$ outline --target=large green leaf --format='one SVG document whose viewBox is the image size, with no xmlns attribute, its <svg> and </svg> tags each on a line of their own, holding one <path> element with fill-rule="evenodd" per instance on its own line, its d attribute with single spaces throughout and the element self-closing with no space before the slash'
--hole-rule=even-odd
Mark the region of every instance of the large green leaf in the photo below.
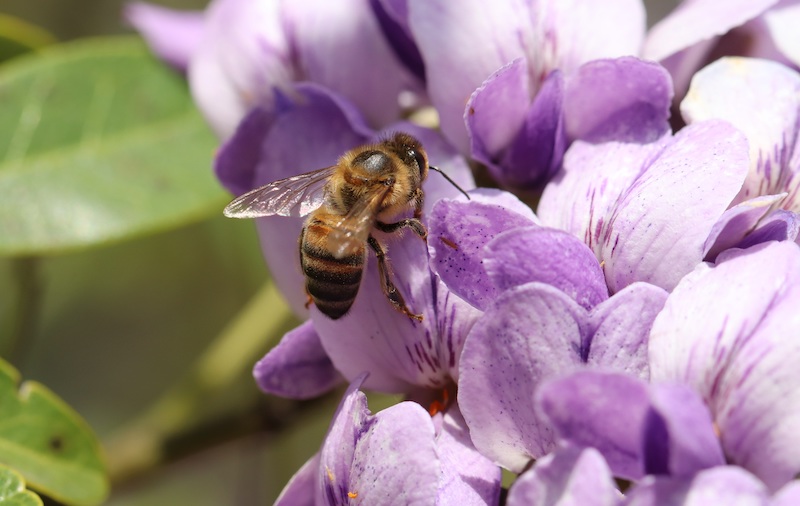
<svg viewBox="0 0 800 506">
<path fill-rule="evenodd" d="M 42 500 L 34 493 L 25 489 L 25 484 L 24 480 L 18 473 L 11 469 L 0 465 L 0 506 L 42 506 Z"/>
<path fill-rule="evenodd" d="M 18 393 L 19 372 L 0 359 L 0 465 L 6 465 L 18 471 L 27 481 L 31 488 L 42 492 L 64 503 L 72 505 L 92 505 L 101 503 L 108 494 L 109 485 L 99 445 L 93 433 L 83 419 L 59 398 L 44 386 L 32 381 L 24 382 Z"/>
<path fill-rule="evenodd" d="M 85 247 L 175 227 L 219 212 L 227 197 L 209 170 L 216 142 L 195 109 L 181 78 L 152 58 L 139 40 L 127 37 L 87 40 L 53 46 L 0 66 L 0 230 L 0 255 L 44 254 Z"/>
</svg>

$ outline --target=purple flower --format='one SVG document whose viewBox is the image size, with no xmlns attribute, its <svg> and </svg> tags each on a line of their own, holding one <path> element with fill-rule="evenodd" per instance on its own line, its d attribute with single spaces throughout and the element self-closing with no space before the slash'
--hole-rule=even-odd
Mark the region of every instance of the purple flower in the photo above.
<svg viewBox="0 0 800 506">
<path fill-rule="evenodd" d="M 384 391 L 409 393 L 419 388 L 442 390 L 454 381 L 463 340 L 479 312 L 449 292 L 443 283 L 429 271 L 426 243 L 411 233 L 387 242 L 395 280 L 411 310 L 425 315 L 422 322 L 416 322 L 394 310 L 382 292 L 374 258 L 369 257 L 358 295 L 348 315 L 334 322 L 313 308 L 310 313 L 312 322 L 286 335 L 284 342 L 256 366 L 255 373 L 260 385 L 269 392 L 296 397 L 313 397 L 339 380 L 332 367 L 351 380 L 364 371 L 369 371 L 368 387 Z M 345 150 L 375 139 L 381 135 L 368 129 L 350 104 L 321 88 L 307 84 L 297 86 L 296 92 L 304 98 L 299 103 L 285 101 L 273 112 L 259 109 L 252 112 L 219 153 L 217 167 L 219 178 L 233 191 L 239 193 L 263 183 L 289 176 L 301 171 L 328 166 Z M 299 314 L 309 314 L 303 306 L 306 300 L 297 252 L 297 241 L 302 225 L 302 218 L 268 217 L 257 220 L 263 250 L 274 279 Z M 433 131 L 405 123 L 392 126 L 390 130 L 405 130 L 421 140 L 433 164 L 444 170 L 465 189 L 474 185 L 465 162 Z M 423 218 L 440 197 L 459 195 L 459 191 L 435 173 L 425 182 L 426 202 Z M 309 363 L 325 364 L 325 355 L 333 362 L 327 367 L 308 367 Z"/>
<path fill-rule="evenodd" d="M 696 73 L 688 94 L 681 104 L 681 111 L 688 124 L 715 118 L 727 120 L 744 133 L 748 139 L 750 147 L 750 171 L 734 202 L 739 203 L 760 196 L 783 195 L 781 200 L 772 204 L 772 208 L 781 208 L 795 213 L 800 212 L 800 148 L 797 143 L 800 132 L 800 73 L 774 62 L 749 58 L 722 58 Z"/>
<path fill-rule="evenodd" d="M 771 497 L 766 484 L 743 468 L 726 464 L 719 438 L 707 407 L 697 393 L 685 385 L 658 382 L 650 385 L 624 374 L 594 371 L 581 371 L 546 383 L 540 388 L 538 400 L 542 412 L 550 422 L 567 448 L 594 448 L 602 454 L 613 475 L 637 481 L 620 504 L 646 506 L 669 505 L 725 505 L 744 500 L 749 504 L 777 505 L 790 504 L 800 496 L 799 482 L 790 482 Z M 572 470 L 565 468 L 553 477 L 553 481 L 564 480 Z M 578 491 L 584 493 L 601 489 L 594 484 Z M 608 475 L 596 462 L 595 467 L 602 477 Z"/>
<path fill-rule="evenodd" d="M 672 74 L 677 97 L 682 98 L 687 89 L 692 75 L 700 68 L 714 59 L 724 55 L 747 56 L 766 58 L 796 66 L 800 65 L 800 47 L 797 43 L 796 27 L 800 24 L 800 2 L 795 0 L 688 0 L 683 2 L 669 15 L 654 25 L 647 35 L 642 54 L 644 58 L 661 62 Z"/>
<path fill-rule="evenodd" d="M 439 114 L 443 133 L 461 150 L 487 166 L 494 177 L 506 185 L 529 187 L 545 182 L 558 168 L 568 141 L 577 138 L 599 139 L 620 136 L 629 140 L 650 140 L 666 132 L 671 90 L 668 75 L 657 65 L 632 58 L 604 59 L 617 56 L 638 54 L 644 30 L 644 11 L 639 0 L 618 0 L 611 2 L 506 1 L 493 3 L 490 9 L 478 2 L 454 5 L 444 1 L 408 1 L 409 25 L 426 65 L 428 93 Z"/>
<path fill-rule="evenodd" d="M 708 248 L 706 243 L 713 228 L 737 194 L 747 173 L 748 159 L 747 141 L 742 133 L 725 122 L 717 120 L 696 123 L 688 126 L 673 136 L 667 135 L 650 144 L 611 142 L 596 144 L 576 141 L 567 153 L 562 171 L 545 189 L 537 211 L 544 224 L 565 230 L 582 239 L 601 261 L 609 289 L 616 292 L 636 281 L 644 281 L 671 290 L 683 276 L 704 260 Z"/>
<path fill-rule="evenodd" d="M 347 0 L 334 3 L 317 0 L 282 2 L 278 0 L 214 0 L 205 12 L 201 36 L 194 29 L 189 40 L 174 31 L 183 28 L 182 15 L 163 9 L 137 7 L 129 13 L 129 19 L 145 35 L 160 57 L 178 53 L 183 64 L 187 62 L 191 90 L 197 104 L 219 136 L 224 140 L 232 135 L 238 123 L 254 107 L 273 108 L 280 92 L 289 93 L 294 81 L 312 81 L 327 87 L 354 103 L 372 126 L 383 127 L 399 118 L 402 107 L 400 94 L 420 91 L 422 82 L 402 62 L 388 40 L 369 0 Z"/>
<path fill-rule="evenodd" d="M 555 444 L 551 430 L 536 411 L 533 399 L 538 386 L 544 379 L 584 367 L 606 367 L 647 378 L 646 340 L 653 320 L 663 304 L 667 294 L 658 287 L 638 282 L 610 298 L 597 259 L 583 243 L 565 232 L 536 226 L 521 204 L 502 193 L 488 198 L 464 202 L 442 200 L 432 211 L 429 243 L 432 250 L 432 265 L 451 289 L 484 312 L 467 337 L 461 357 L 457 398 L 477 449 L 502 466 L 518 472 L 533 458 L 541 457 L 553 449 Z"/>
<path fill-rule="evenodd" d="M 350 385 L 334 417 L 321 449 L 292 479 L 276 501 L 276 505 L 330 505 L 359 503 L 364 504 L 497 504 L 500 490 L 500 470 L 472 448 L 460 414 L 455 408 L 444 415 L 440 413 L 433 418 L 417 403 L 406 401 L 374 414 L 369 412 L 365 395 L 358 390 L 365 379 L 363 374 Z"/>
<path fill-rule="evenodd" d="M 800 453 L 796 451 L 800 429 L 800 393 L 797 388 L 800 378 L 796 364 L 800 357 L 800 313 L 797 309 L 800 298 L 800 247 L 791 242 L 773 242 L 742 250 L 730 250 L 719 255 L 716 266 L 701 265 L 677 286 L 653 325 L 649 349 L 652 380 L 687 383 L 702 396 L 720 433 L 720 440 L 728 461 L 747 469 L 775 490 L 793 478 L 800 469 Z"/>
</svg>

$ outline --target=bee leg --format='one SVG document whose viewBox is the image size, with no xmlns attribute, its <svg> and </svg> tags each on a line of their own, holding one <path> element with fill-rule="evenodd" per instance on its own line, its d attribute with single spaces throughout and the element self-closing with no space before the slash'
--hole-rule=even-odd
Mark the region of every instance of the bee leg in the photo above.
<svg viewBox="0 0 800 506">
<path fill-rule="evenodd" d="M 311 295 L 307 292 L 306 293 L 307 299 L 304 305 L 307 310 L 313 303 L 313 300 Z"/>
<path fill-rule="evenodd" d="M 427 230 L 420 220 L 416 218 L 411 218 L 407 219 L 404 219 L 394 223 L 389 224 L 377 221 L 375 226 L 383 232 L 392 233 L 404 228 L 410 228 L 421 238 L 425 240 L 427 237 Z"/>
<path fill-rule="evenodd" d="M 367 242 L 376 254 L 382 289 L 387 298 L 396 310 L 418 321 L 422 321 L 423 316 L 412 313 L 407 307 L 403 297 L 391 280 L 390 270 L 386 255 L 379 242 L 370 234 Z"/>
</svg>

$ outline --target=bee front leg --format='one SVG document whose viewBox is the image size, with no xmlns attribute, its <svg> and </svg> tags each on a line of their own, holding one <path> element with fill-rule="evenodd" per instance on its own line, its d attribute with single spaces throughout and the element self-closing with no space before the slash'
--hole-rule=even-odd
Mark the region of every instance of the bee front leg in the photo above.
<svg viewBox="0 0 800 506">
<path fill-rule="evenodd" d="M 391 279 L 390 269 L 386 255 L 379 242 L 371 235 L 368 237 L 368 243 L 375 253 L 377 258 L 379 274 L 381 282 L 382 290 L 395 309 L 415 320 L 422 321 L 423 316 L 412 313 L 407 307 L 403 297 L 394 284 Z"/>
<path fill-rule="evenodd" d="M 405 227 L 411 228 L 418 236 L 424 240 L 427 238 L 427 232 L 426 228 L 418 218 L 410 218 L 408 219 L 404 219 L 397 222 L 388 224 L 378 221 L 376 222 L 375 227 L 384 232 L 389 233 L 393 233 Z"/>
</svg>

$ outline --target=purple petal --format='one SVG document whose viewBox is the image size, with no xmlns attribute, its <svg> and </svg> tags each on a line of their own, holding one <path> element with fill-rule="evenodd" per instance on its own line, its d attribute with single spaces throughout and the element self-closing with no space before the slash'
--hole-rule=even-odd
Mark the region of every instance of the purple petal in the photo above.
<svg viewBox="0 0 800 506">
<path fill-rule="evenodd" d="M 517 199 L 509 194 L 500 193 L 497 197 L 497 204 L 491 204 L 495 197 L 490 196 L 487 202 L 481 202 L 476 199 L 468 202 L 449 200 L 443 200 L 435 205 L 429 218 L 428 242 L 431 256 L 431 268 L 454 293 L 479 309 L 486 307 L 497 296 L 497 290 L 492 284 L 483 268 L 484 246 L 499 233 L 516 227 L 532 225 L 531 212 L 526 216 L 509 209 L 505 205 L 508 200 Z M 514 208 L 522 211 L 524 205 L 517 200 Z"/>
<path fill-rule="evenodd" d="M 361 111 L 372 126 L 381 127 L 397 119 L 402 111 L 398 98 L 401 92 L 411 89 L 418 85 L 417 79 L 400 61 L 384 36 L 381 27 L 368 0 L 345 0 L 334 2 L 322 0 L 307 0 L 302 2 L 284 2 L 282 6 L 284 23 L 293 40 L 294 57 L 304 72 L 304 78 L 322 85 L 347 98 Z"/>
<path fill-rule="evenodd" d="M 611 291 L 616 292 L 634 281 L 645 281 L 670 291 L 681 278 L 702 261 L 704 243 L 712 228 L 738 191 L 747 171 L 748 157 L 746 140 L 740 132 L 723 121 L 708 121 L 690 125 L 680 131 L 643 175 L 636 180 L 619 202 L 605 225 L 606 232 L 599 256 L 605 262 L 606 280 Z"/>
<path fill-rule="evenodd" d="M 764 14 L 764 20 L 769 30 L 770 37 L 781 52 L 787 58 L 796 66 L 800 66 L 800 42 L 796 28 L 800 23 L 800 4 L 795 0 L 783 0 Z"/>
<path fill-rule="evenodd" d="M 645 380 L 649 379 L 648 350 L 648 340 L 653 321 L 662 308 L 668 295 L 663 289 L 644 283 L 633 283 L 596 307 L 589 317 L 595 329 L 590 343 L 583 347 L 589 350 L 587 363 L 593 366 L 620 371 Z"/>
<path fill-rule="evenodd" d="M 525 111 L 529 108 L 531 92 L 528 85 L 528 69 L 524 58 L 518 58 L 495 72 L 474 91 L 469 100 L 464 118 L 470 139 L 472 157 L 485 164 L 492 164 L 511 143 L 518 133 L 525 120 Z"/>
<path fill-rule="evenodd" d="M 725 466 L 706 470 L 699 473 L 693 479 L 665 477 L 647 477 L 630 490 L 625 501 L 625 506 L 696 506 L 719 505 L 738 505 L 769 506 L 768 494 L 761 482 L 745 470 L 732 466 Z"/>
<path fill-rule="evenodd" d="M 367 375 L 361 373 L 348 387 L 334 415 L 319 453 L 319 466 L 316 477 L 317 493 L 317 503 L 322 498 L 328 498 L 328 502 L 346 499 L 349 486 L 352 465 L 357 445 L 369 427 L 371 415 L 368 409 L 366 396 L 359 390 Z"/>
<path fill-rule="evenodd" d="M 652 163 L 671 138 L 669 134 L 656 142 L 645 145 L 613 142 L 594 144 L 578 141 L 574 142 L 566 153 L 562 171 L 545 187 L 537 212 L 546 226 L 565 230 L 581 239 L 599 256 L 605 224 L 621 196 Z"/>
<path fill-rule="evenodd" d="M 314 398 L 331 390 L 342 382 L 342 377 L 336 370 L 322 347 L 320 340 L 311 322 L 307 321 L 285 335 L 279 344 L 271 350 L 255 365 L 253 373 L 260 388 L 265 392 L 283 397 L 299 399 Z"/>
<path fill-rule="evenodd" d="M 777 2 L 777 0 L 730 0 L 726 2 L 719 2 L 715 0 L 694 0 L 684 2 L 669 15 L 654 25 L 648 33 L 642 53 L 644 58 L 658 61 L 700 42 L 722 34 L 737 26 L 741 25 L 762 13 Z"/>
<path fill-rule="evenodd" d="M 365 395 L 358 390 L 364 379 L 363 375 L 354 381 L 348 389 L 334 417 L 320 452 L 320 464 L 317 476 L 317 500 L 327 504 L 349 504 L 354 497 L 365 504 L 385 504 L 394 499 L 402 504 L 423 504 L 435 495 L 441 470 L 434 443 L 434 428 L 429 415 L 417 403 L 403 402 L 373 415 L 369 412 Z"/>
<path fill-rule="evenodd" d="M 601 455 L 593 448 L 562 447 L 539 460 L 532 469 L 524 473 L 516 479 L 509 491 L 507 506 L 545 506 L 554 504 L 592 506 L 612 506 L 620 504 L 620 496 L 608 466 Z"/>
<path fill-rule="evenodd" d="M 587 329 L 586 312 L 564 293 L 548 285 L 532 283 L 505 291 L 477 322 L 468 337 L 461 356 L 458 400 L 476 449 L 500 465 L 515 472 L 520 472 L 531 458 L 542 457 L 554 448 L 555 441 L 553 431 L 536 412 L 532 398 L 543 379 L 567 372 L 582 365 L 580 346 Z"/>
<path fill-rule="evenodd" d="M 628 479 L 640 479 L 643 475 L 643 449 L 641 443 L 642 430 L 649 410 L 649 395 L 647 384 L 624 374 L 592 371 L 579 371 L 560 379 L 551 380 L 540 386 L 537 399 L 540 410 L 562 440 L 578 446 L 594 447 L 603 455 L 614 475 Z"/>
<path fill-rule="evenodd" d="M 800 75 L 793 70 L 774 62 L 747 58 L 725 58 L 713 63 L 697 73 L 693 80 L 689 93 L 681 104 L 681 112 L 688 123 L 714 118 L 727 120 L 744 133 L 748 139 L 750 147 L 750 172 L 736 199 L 736 203 L 761 195 L 776 194 L 790 190 L 789 185 L 794 174 L 798 169 L 792 158 L 798 156 L 796 146 L 800 128 Z M 782 204 L 783 208 L 800 212 L 800 197 L 793 193 Z"/>
<path fill-rule="evenodd" d="M 434 437 L 434 428 L 429 414 L 418 404 L 406 401 L 379 412 L 361 425 L 354 424 L 352 433 L 346 436 L 357 440 L 347 490 L 357 495 L 356 499 L 362 504 L 400 504 L 419 505 L 430 504 L 432 498 L 436 496 L 442 471 Z M 340 504 L 351 504 L 346 499 Z"/>
<path fill-rule="evenodd" d="M 795 241 L 798 235 L 798 215 L 792 212 L 779 209 L 773 212 L 759 223 L 756 229 L 739 243 L 735 247 L 745 249 L 755 245 L 771 241 Z"/>
<path fill-rule="evenodd" d="M 239 122 L 249 110 L 258 105 L 271 109 L 274 104 L 276 89 L 286 89 L 296 76 L 291 61 L 291 45 L 283 26 L 280 12 L 281 2 L 274 0 L 254 2 L 246 0 L 218 0 L 211 3 L 205 13 L 205 32 L 201 43 L 189 62 L 188 76 L 192 95 L 196 103 L 220 138 L 225 139 L 231 136 Z"/>
<path fill-rule="evenodd" d="M 755 228 L 758 223 L 770 210 L 775 204 L 783 199 L 785 195 L 765 195 L 748 200 L 736 205 L 725 211 L 713 227 L 704 246 L 704 260 L 713 262 L 719 253 L 734 246 L 739 243 Z"/>
<path fill-rule="evenodd" d="M 714 430 L 709 411 L 697 393 L 684 385 L 658 384 L 650 387 L 652 410 L 648 416 L 644 434 L 645 470 L 647 474 L 666 474 L 676 477 L 690 477 L 704 469 L 725 465 L 725 458 Z"/>
<path fill-rule="evenodd" d="M 262 156 L 263 144 L 276 118 L 268 110 L 261 108 L 253 108 L 238 125 L 234 134 L 229 140 L 222 145 L 216 156 L 214 167 L 217 177 L 225 188 L 235 195 L 240 195 L 258 186 L 255 181 L 256 171 Z"/>
<path fill-rule="evenodd" d="M 800 333 L 800 314 L 797 310 L 797 302 L 800 298 L 800 249 L 796 243 L 782 242 L 764 244 L 745 250 L 729 250 L 720 255 L 715 268 L 701 267 L 689 275 L 678 285 L 654 323 L 650 341 L 651 376 L 653 380 L 686 382 L 699 392 L 709 406 L 720 432 L 723 449 L 729 460 L 750 470 L 774 490 L 793 478 L 800 466 L 799 440 L 800 428 L 800 395 L 796 387 L 800 382 L 800 371 L 796 366 L 800 358 L 800 340 L 786 338 Z"/>
<path fill-rule="evenodd" d="M 612 60 L 595 60 L 583 65 L 568 79 L 565 92 L 565 118 L 569 138 L 586 140 L 595 143 L 613 140 L 626 142 L 649 143 L 657 140 L 670 130 L 668 122 L 672 97 L 672 85 L 670 77 L 666 70 L 658 64 L 631 57 L 625 57 Z"/>
<path fill-rule="evenodd" d="M 495 3 L 489 8 L 481 0 L 471 0 L 455 3 L 445 0 L 408 0 L 408 22 L 425 64 L 428 90 L 432 102 L 439 113 L 442 132 L 463 153 L 469 152 L 469 142 L 463 119 L 466 104 L 471 95 L 492 73 L 514 60 L 524 55 L 524 43 L 519 36 L 529 30 L 530 16 L 528 5 L 521 0 Z"/>
<path fill-rule="evenodd" d="M 292 477 L 284 488 L 274 504 L 274 506 L 315 506 L 314 488 L 319 470 L 319 454 L 317 453 L 306 462 Z"/>
<path fill-rule="evenodd" d="M 594 254 L 580 241 L 566 232 L 533 226 L 513 229 L 500 233 L 485 246 L 486 255 L 483 263 L 485 271 L 499 292 L 530 282 L 536 281 L 554 286 L 573 298 L 579 305 L 588 310 L 609 298 L 602 271 Z"/>
<path fill-rule="evenodd" d="M 548 180 L 560 167 L 567 144 L 563 110 L 564 98 L 564 85 L 561 72 L 556 70 L 550 73 L 543 83 L 532 104 L 527 109 L 522 127 L 497 166 L 493 164 L 488 165 L 489 170 L 497 180 L 504 184 L 522 187 L 534 187 Z"/>
<path fill-rule="evenodd" d="M 197 50 L 204 32 L 204 17 L 201 12 L 179 11 L 143 2 L 133 2 L 125 5 L 123 14 L 127 22 L 142 34 L 153 52 L 164 61 L 182 72 L 186 71 L 190 58 Z"/>
<path fill-rule="evenodd" d="M 800 503 L 800 480 L 795 479 L 790 482 L 779 490 L 773 497 L 770 506 L 794 506 Z"/>
<path fill-rule="evenodd" d="M 474 449 L 466 424 L 456 404 L 445 413 L 441 430 L 436 438 L 437 452 L 442 468 L 442 477 L 439 484 L 438 497 L 442 504 L 498 504 L 501 485 L 501 469 Z"/>
</svg>

